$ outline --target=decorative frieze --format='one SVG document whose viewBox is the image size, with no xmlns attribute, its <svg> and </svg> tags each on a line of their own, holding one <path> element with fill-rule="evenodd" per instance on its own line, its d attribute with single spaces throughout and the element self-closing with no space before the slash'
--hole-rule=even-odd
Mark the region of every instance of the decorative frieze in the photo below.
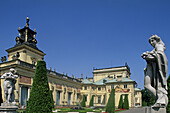
<svg viewBox="0 0 170 113">
<path fill-rule="evenodd" d="M 58 89 L 62 89 L 62 85 L 56 85 L 57 90 Z"/>
<path fill-rule="evenodd" d="M 72 92 L 72 88 L 70 87 L 67 88 L 68 92 Z"/>
<path fill-rule="evenodd" d="M 22 76 L 21 74 L 20 79 L 21 84 L 22 83 L 31 84 L 31 77 Z"/>
</svg>

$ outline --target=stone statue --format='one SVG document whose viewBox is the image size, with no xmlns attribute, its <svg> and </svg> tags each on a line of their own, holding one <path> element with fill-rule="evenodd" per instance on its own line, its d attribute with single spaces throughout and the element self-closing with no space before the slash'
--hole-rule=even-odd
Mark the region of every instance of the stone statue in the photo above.
<svg viewBox="0 0 170 113">
<path fill-rule="evenodd" d="M 154 95 L 156 103 L 151 107 L 157 107 L 162 108 L 166 107 L 168 103 L 167 90 L 167 84 L 166 80 L 167 76 L 168 61 L 166 56 L 164 52 L 165 50 L 165 45 L 162 41 L 160 37 L 156 35 L 152 35 L 149 40 L 149 43 L 155 48 L 151 51 L 149 53 L 148 51 L 143 53 L 142 56 L 142 58 L 146 60 L 147 64 L 147 66 L 144 70 L 145 76 L 144 87 L 148 90 Z"/>
<path fill-rule="evenodd" d="M 18 77 L 19 76 L 14 74 L 15 70 L 12 68 L 11 67 L 10 72 L 6 73 L 1 76 L 1 79 L 5 79 L 4 84 L 3 82 L 4 94 L 4 98 L 6 99 L 5 103 L 13 103 L 15 98 L 14 92 L 15 88 L 15 84 L 17 80 L 16 80 Z"/>
</svg>

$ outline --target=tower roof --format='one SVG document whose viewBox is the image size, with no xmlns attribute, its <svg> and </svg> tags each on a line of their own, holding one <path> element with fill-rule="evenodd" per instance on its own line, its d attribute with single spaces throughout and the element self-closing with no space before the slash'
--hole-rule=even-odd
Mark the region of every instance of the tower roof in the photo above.
<svg viewBox="0 0 170 113">
<path fill-rule="evenodd" d="M 34 31 L 29 28 L 29 19 L 27 16 L 26 21 L 26 26 L 24 28 L 20 29 L 20 26 L 18 32 L 19 32 L 19 36 L 16 37 L 16 45 L 14 46 L 18 46 L 24 44 L 25 44 L 36 49 L 37 49 L 36 43 L 37 45 L 37 39 L 36 41 L 35 36 L 37 33 L 35 29 L 34 30 Z"/>
</svg>

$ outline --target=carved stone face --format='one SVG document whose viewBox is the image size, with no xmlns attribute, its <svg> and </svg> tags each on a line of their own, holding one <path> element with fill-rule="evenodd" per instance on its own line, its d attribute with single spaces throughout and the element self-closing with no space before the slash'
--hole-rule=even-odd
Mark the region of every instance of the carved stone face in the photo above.
<svg viewBox="0 0 170 113">
<path fill-rule="evenodd" d="M 155 39 L 151 39 L 150 42 L 150 43 L 154 48 L 157 42 Z"/>
</svg>

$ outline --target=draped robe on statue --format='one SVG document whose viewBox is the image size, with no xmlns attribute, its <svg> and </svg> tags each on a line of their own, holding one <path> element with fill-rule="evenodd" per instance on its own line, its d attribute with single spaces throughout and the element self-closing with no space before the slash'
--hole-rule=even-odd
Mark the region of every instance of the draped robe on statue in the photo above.
<svg viewBox="0 0 170 113">
<path fill-rule="evenodd" d="M 147 55 L 148 59 L 146 59 L 147 63 L 147 67 L 145 71 L 145 76 L 149 76 L 150 78 L 151 86 L 155 89 L 156 102 L 155 104 L 165 105 L 166 106 L 168 102 L 167 97 L 167 84 L 166 80 L 167 76 L 167 68 L 168 62 L 165 54 L 162 50 L 163 47 L 158 47 L 158 49 L 161 48 L 161 50 L 154 49 L 154 50 L 146 54 L 149 54 Z M 151 92 L 154 94 L 152 91 Z M 158 46 L 160 46 L 159 44 Z"/>
</svg>

